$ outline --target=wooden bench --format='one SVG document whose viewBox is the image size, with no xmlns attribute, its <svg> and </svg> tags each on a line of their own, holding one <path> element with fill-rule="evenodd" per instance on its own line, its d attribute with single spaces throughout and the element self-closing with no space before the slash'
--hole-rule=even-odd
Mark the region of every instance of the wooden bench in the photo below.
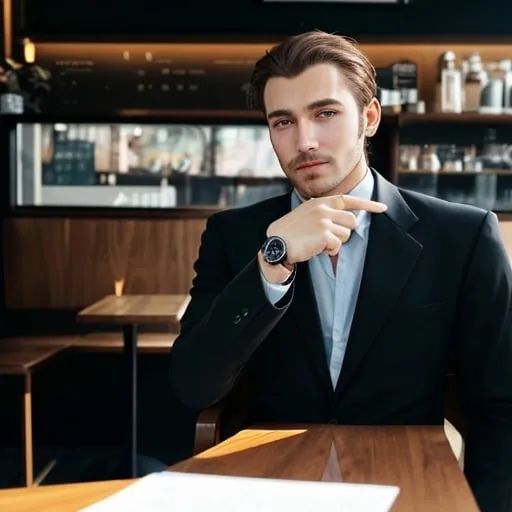
<svg viewBox="0 0 512 512">
<path fill-rule="evenodd" d="M 42 348 L 57 348 L 80 351 L 81 352 L 122 352 L 123 348 L 123 344 L 122 333 L 114 332 L 97 332 L 84 335 L 76 335 L 64 336 L 60 335 L 52 336 L 34 336 L 7 338 L 0 340 L 0 350 L 5 350 L 23 348 L 23 349 Z M 171 348 L 178 334 L 169 332 L 150 332 L 139 334 L 138 345 L 138 352 L 145 354 L 167 354 Z"/>
<path fill-rule="evenodd" d="M 33 433 L 32 410 L 32 376 L 33 372 L 44 364 L 49 362 L 55 356 L 67 348 L 64 344 L 59 346 L 49 347 L 36 346 L 32 347 L 14 346 L 8 346 L 7 344 L 0 346 L 0 376 L 10 375 L 13 376 L 18 376 L 24 379 L 23 418 L 23 445 L 25 473 L 25 484 L 27 487 L 39 484 L 51 470 L 55 464 L 55 460 L 46 465 L 39 475 L 34 480 L 33 451 Z"/>
<path fill-rule="evenodd" d="M 0 340 L 0 375 L 12 375 L 24 378 L 23 433 L 24 442 L 23 447 L 25 471 L 25 483 L 27 487 L 40 484 L 57 462 L 52 460 L 34 479 L 33 452 L 32 399 L 32 373 L 44 363 L 48 362 L 58 354 L 71 350 L 90 353 L 123 352 L 123 342 L 122 333 L 112 332 L 98 332 L 85 335 L 69 336 L 35 336 L 8 338 Z M 138 340 L 138 352 L 145 354 L 168 354 L 178 334 L 169 332 L 159 333 L 140 333 Z"/>
</svg>

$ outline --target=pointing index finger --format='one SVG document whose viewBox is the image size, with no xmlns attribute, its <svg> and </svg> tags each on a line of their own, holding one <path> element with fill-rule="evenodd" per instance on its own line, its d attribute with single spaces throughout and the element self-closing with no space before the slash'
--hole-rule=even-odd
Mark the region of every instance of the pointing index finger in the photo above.
<svg viewBox="0 0 512 512">
<path fill-rule="evenodd" d="M 384 213 L 387 209 L 387 205 L 376 201 L 364 199 L 359 197 L 352 196 L 346 195 L 342 195 L 341 197 L 344 205 L 344 209 L 349 210 L 364 210 L 373 213 Z"/>
</svg>

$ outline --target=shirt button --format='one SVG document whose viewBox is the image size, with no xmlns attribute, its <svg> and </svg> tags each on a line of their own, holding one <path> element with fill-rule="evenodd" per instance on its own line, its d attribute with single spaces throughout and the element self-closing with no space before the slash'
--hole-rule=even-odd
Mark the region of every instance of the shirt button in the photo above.
<svg viewBox="0 0 512 512">
<path fill-rule="evenodd" d="M 238 313 L 234 318 L 234 323 L 235 325 L 239 323 L 240 323 L 241 319 L 241 317 Z"/>
</svg>

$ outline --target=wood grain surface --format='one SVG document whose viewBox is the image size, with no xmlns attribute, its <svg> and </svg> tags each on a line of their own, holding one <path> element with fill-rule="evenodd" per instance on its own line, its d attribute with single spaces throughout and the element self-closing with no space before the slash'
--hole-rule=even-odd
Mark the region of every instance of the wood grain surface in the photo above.
<svg viewBox="0 0 512 512">
<path fill-rule="evenodd" d="M 123 294 L 185 294 L 189 291 L 194 273 L 193 264 L 197 256 L 201 235 L 205 225 L 205 219 L 120 220 L 112 219 L 50 218 L 12 218 L 5 221 L 3 232 L 4 242 L 3 246 L 6 306 L 10 308 L 60 309 L 85 307 L 115 292 L 115 281 L 124 280 Z"/>
<path fill-rule="evenodd" d="M 442 427 L 412 427 L 298 426 L 284 428 L 262 428 L 246 430 L 211 449 L 170 468 L 174 471 L 301 480 L 399 485 L 400 493 L 391 512 L 478 512 L 472 493 L 452 453 Z M 36 510 L 50 510 L 54 512 L 67 512 L 79 510 L 123 488 L 132 481 L 103 482 L 0 491 L 0 509 L 12 512 L 26 512 Z"/>
<path fill-rule="evenodd" d="M 185 311 L 190 299 L 187 294 L 175 294 L 165 295 L 125 295 L 119 296 L 109 295 L 80 311 L 76 320 L 83 323 L 124 324 L 157 324 L 161 323 L 170 324 L 178 322 Z"/>
</svg>

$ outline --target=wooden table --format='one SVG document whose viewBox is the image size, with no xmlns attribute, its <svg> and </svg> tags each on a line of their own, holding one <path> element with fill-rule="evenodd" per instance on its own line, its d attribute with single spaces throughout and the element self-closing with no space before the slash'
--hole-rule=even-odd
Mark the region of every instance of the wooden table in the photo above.
<svg viewBox="0 0 512 512">
<path fill-rule="evenodd" d="M 124 354 L 126 358 L 127 377 L 130 391 L 130 425 L 127 430 L 130 458 L 130 471 L 129 476 L 133 478 L 138 476 L 136 460 L 137 454 L 137 346 L 139 325 L 172 325 L 179 322 L 188 305 L 189 295 L 110 295 L 79 312 L 77 319 L 80 323 L 111 324 L 121 326 L 123 331 Z"/>
<path fill-rule="evenodd" d="M 175 471 L 302 480 L 362 483 L 400 486 L 400 493 L 391 512 L 479 512 L 474 498 L 451 450 L 442 427 L 383 427 L 299 426 L 295 428 L 245 430 L 215 447 L 170 468 Z M 98 501 L 134 482 L 130 480 L 42 487 L 29 489 L 0 491 L 0 509 L 12 512 L 27 512 L 35 510 L 51 510 L 55 512 L 75 511 Z"/>
<path fill-rule="evenodd" d="M 23 413 L 23 444 L 25 479 L 25 486 L 32 486 L 34 483 L 33 452 L 32 396 L 32 376 L 33 372 L 60 352 L 66 348 L 65 346 L 47 347 L 35 347 L 31 348 L 15 347 L 0 345 L 0 375 L 14 375 L 23 378 L 24 382 Z M 50 464 L 45 467 L 39 476 L 35 479 L 37 484 L 43 479 L 54 464 L 53 460 Z"/>
</svg>

